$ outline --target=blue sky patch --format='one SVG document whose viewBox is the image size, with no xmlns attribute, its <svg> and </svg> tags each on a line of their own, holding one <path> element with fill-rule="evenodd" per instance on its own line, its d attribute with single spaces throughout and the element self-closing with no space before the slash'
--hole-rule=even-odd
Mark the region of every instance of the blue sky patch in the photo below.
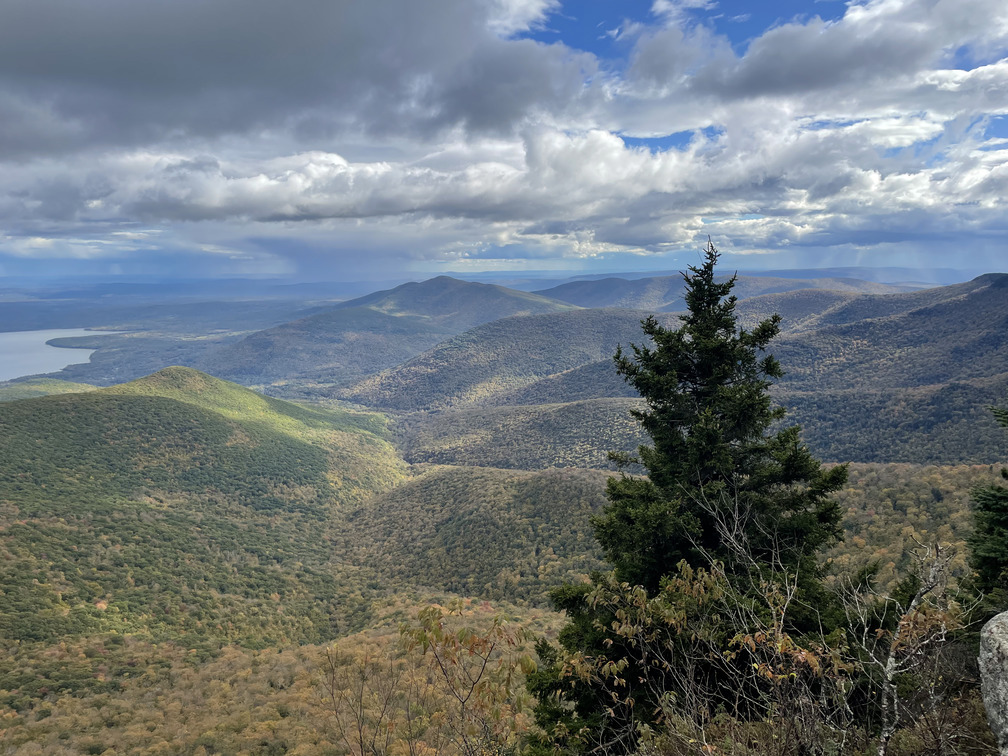
<svg viewBox="0 0 1008 756">
<path fill-rule="evenodd" d="M 670 149 L 682 150 L 688 147 L 694 136 L 695 132 L 691 130 L 676 133 L 660 137 L 646 138 L 623 136 L 621 138 L 628 148 L 646 148 L 653 154 L 666 151 Z"/>
</svg>

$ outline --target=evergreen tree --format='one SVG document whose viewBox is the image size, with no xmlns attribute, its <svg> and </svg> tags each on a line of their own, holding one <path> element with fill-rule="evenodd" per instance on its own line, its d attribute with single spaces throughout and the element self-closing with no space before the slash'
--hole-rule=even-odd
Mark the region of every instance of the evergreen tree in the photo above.
<svg viewBox="0 0 1008 756">
<path fill-rule="evenodd" d="M 595 534 L 619 582 L 642 586 L 647 595 L 657 595 L 682 562 L 689 569 L 723 569 L 735 596 L 752 608 L 762 603 L 745 599 L 782 576 L 794 587 L 794 599 L 788 603 L 787 633 L 831 626 L 820 613 L 832 604 L 823 588 L 816 554 L 841 534 L 839 506 L 828 497 L 846 482 L 846 466 L 825 471 L 800 441 L 798 427 L 778 428 L 785 410 L 774 405 L 768 392 L 772 381 L 783 375 L 779 363 L 764 350 L 779 331 L 779 315 L 765 320 L 750 331 L 739 328 L 732 291 L 736 279 L 715 280 L 718 251 L 709 242 L 703 264 L 684 273 L 687 311 L 678 329 L 663 328 L 652 316 L 641 323 L 651 344 L 615 353 L 616 368 L 644 399 L 647 407 L 634 413 L 654 443 L 639 448 L 639 459 L 648 476 L 619 475 L 608 482 L 609 506 L 593 522 Z M 597 600 L 611 579 L 598 574 L 591 585 L 568 586 L 554 593 L 554 605 L 570 619 L 558 638 L 568 661 L 565 669 L 559 650 L 539 649 L 543 665 L 529 680 L 529 690 L 538 697 L 537 720 L 552 740 L 538 745 L 574 753 L 627 748 L 626 736 L 659 710 L 658 693 L 644 685 L 632 690 L 648 664 L 632 641 L 612 630 L 626 617 L 613 602 Z M 579 678 L 568 672 L 584 659 L 609 660 L 620 670 L 636 723 L 621 722 L 605 692 L 583 675 Z M 755 629 L 724 626 L 725 652 L 730 639 Z M 723 678 L 712 686 L 730 696 L 734 681 Z"/>
<path fill-rule="evenodd" d="M 741 569 L 739 546 L 758 563 L 771 561 L 800 575 L 806 589 L 815 593 L 818 580 L 817 552 L 840 535 L 840 507 L 827 497 L 846 481 L 846 467 L 824 471 L 800 440 L 797 426 L 770 431 L 784 415 L 784 408 L 774 406 L 768 391 L 772 381 L 783 375 L 778 361 L 764 350 L 780 329 L 777 314 L 748 331 L 738 327 L 732 290 L 736 277 L 720 282 L 714 276 L 718 253 L 709 243 L 704 264 L 685 273 L 687 313 L 678 329 L 666 329 L 651 316 L 641 323 L 653 346 L 632 346 L 632 356 L 619 349 L 615 356 L 616 368 L 640 394 L 648 407 L 633 413 L 654 442 L 639 449 L 639 460 L 648 472 L 647 479 L 623 475 L 609 480 L 607 494 L 611 505 L 593 521 L 596 537 L 619 579 L 654 591 L 682 559 L 695 568 L 722 561 L 730 573 Z M 725 543 L 726 528 L 733 530 L 732 543 Z"/>
<path fill-rule="evenodd" d="M 972 565 L 977 572 L 977 586 L 987 594 L 989 603 L 997 610 L 1008 609 L 1008 489 L 1000 484 L 972 489 L 971 493 L 974 504 L 975 531 L 969 539 Z M 992 411 L 1000 424 L 1008 428 L 1008 407 L 993 407 Z M 1001 474 L 1008 481 L 1008 469 L 1002 469 Z"/>
</svg>

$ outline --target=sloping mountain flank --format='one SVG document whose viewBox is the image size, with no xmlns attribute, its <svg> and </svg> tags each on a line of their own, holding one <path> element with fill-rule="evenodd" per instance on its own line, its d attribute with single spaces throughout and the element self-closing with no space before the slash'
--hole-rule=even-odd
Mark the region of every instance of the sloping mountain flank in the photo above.
<svg viewBox="0 0 1008 756">
<path fill-rule="evenodd" d="M 608 397 L 627 397 L 635 395 L 616 372 L 612 360 L 617 344 L 641 343 L 640 320 L 647 315 L 641 311 L 609 309 L 576 311 L 560 316 L 544 316 L 499 321 L 460 335 L 399 366 L 356 384 L 341 396 L 364 404 L 406 411 L 478 404 L 504 405 L 558 403 Z M 847 304 L 854 295 L 818 289 L 803 290 L 752 297 L 738 302 L 739 320 L 748 327 L 775 313 L 781 314 L 784 331 L 808 329 L 821 314 Z M 673 327 L 678 323 L 676 314 L 662 315 L 665 322 Z"/>
<path fill-rule="evenodd" d="M 782 314 L 782 334 L 769 347 L 786 370 L 779 387 L 789 391 L 819 391 L 871 390 L 935 386 L 955 381 L 984 381 L 1008 374 L 1008 274 L 984 276 L 968 283 L 907 294 L 851 296 L 814 289 L 755 297 L 738 302 L 740 321 L 749 326 L 776 312 Z M 610 353 L 598 361 L 587 363 L 495 395 L 493 404 L 531 404 L 634 395 L 614 370 Z M 641 342 L 639 330 L 620 339 L 623 344 Z M 871 317 L 855 318 L 858 303 Z"/>
<path fill-rule="evenodd" d="M 907 313 L 946 302 L 955 302 L 972 293 L 988 289 L 1002 274 L 988 274 L 966 282 L 951 285 L 893 294 L 851 296 L 845 300 L 840 300 L 797 328 L 798 330 L 856 323 L 864 320 L 882 318 Z"/>
<path fill-rule="evenodd" d="M 994 377 L 1008 372 L 1008 274 L 990 274 L 965 284 L 917 293 L 897 296 L 898 303 L 889 302 L 889 297 L 869 298 L 864 304 L 868 317 L 853 322 L 845 312 L 846 324 L 830 325 L 837 313 L 824 313 L 816 330 L 782 336 L 772 349 L 788 371 L 783 386 L 791 390 L 843 390 L 917 387 Z M 912 309 L 900 309 L 894 314 L 875 315 L 895 304 L 905 305 L 904 296 L 915 305 Z"/>
<path fill-rule="evenodd" d="M 0 562 L 0 591 L 8 609 L 0 615 L 0 635 L 11 640 L 36 641 L 97 632 L 131 633 L 251 644 L 318 641 L 329 637 L 353 605 L 334 576 L 331 525 L 337 514 L 403 478 L 403 464 L 385 438 L 385 422 L 380 416 L 305 408 L 269 398 L 187 368 L 174 367 L 128 384 L 86 393 L 57 395 L 0 403 Z"/>
<path fill-rule="evenodd" d="M 1008 396 L 1008 378 L 979 385 L 963 384 L 898 391 L 796 392 L 774 391 L 775 398 L 788 409 L 785 423 L 801 425 L 804 438 L 817 457 L 833 462 L 878 462 L 886 460 L 909 463 L 992 465 L 992 473 L 1008 458 L 1006 436 L 987 408 Z M 534 470 L 552 467 L 608 467 L 608 451 L 633 451 L 647 439 L 629 413 L 641 400 L 630 398 L 600 398 L 562 403 L 468 408 L 409 415 L 397 421 L 397 442 L 407 461 L 447 464 L 488 464 L 500 467 Z"/>
<path fill-rule="evenodd" d="M 480 404 L 492 404 L 502 397 L 544 378 L 611 357 L 618 344 L 640 339 L 640 319 L 647 314 L 629 310 L 586 310 L 508 318 L 485 324 L 454 337 L 399 366 L 357 382 L 338 395 L 342 398 L 369 406 L 408 411 Z M 675 318 L 665 315 L 662 319 L 671 323 Z"/>
<path fill-rule="evenodd" d="M 647 312 L 612 307 L 507 319 L 483 325 L 447 340 L 408 361 L 353 384 L 336 395 L 365 405 L 402 411 L 412 411 L 477 405 L 561 402 L 627 395 L 627 390 L 613 370 L 611 360 L 617 345 L 641 342 L 640 321 Z M 910 324 L 917 316 L 910 314 L 946 303 L 951 310 L 940 315 L 951 323 L 962 319 L 957 310 L 968 296 L 979 296 L 991 286 L 980 280 L 966 284 L 898 294 L 857 294 L 811 288 L 747 297 L 737 304 L 741 324 L 749 327 L 777 312 L 782 315 L 782 335 L 772 351 L 781 352 L 786 371 L 798 373 L 807 364 L 843 361 L 852 372 L 863 371 L 867 352 L 853 352 L 841 342 L 860 338 L 841 332 L 822 332 L 822 324 L 848 323 L 851 330 L 864 329 L 867 321 L 855 315 L 860 309 L 878 322 L 869 335 L 875 351 L 883 350 L 913 330 L 909 325 L 884 318 L 907 317 Z M 768 288 L 788 279 L 752 278 L 746 279 Z M 968 308 L 993 306 L 996 295 L 989 304 L 971 300 Z M 675 313 L 661 314 L 672 327 L 678 322 Z M 899 332 L 890 338 L 887 328 Z M 796 283 L 815 283 L 814 278 Z"/>
<path fill-rule="evenodd" d="M 532 470 L 547 468 L 584 468 L 611 469 L 613 465 L 608 458 L 609 451 L 634 452 L 647 438 L 630 412 L 641 405 L 640 398 L 603 398 L 576 402 L 495 407 L 477 407 L 429 413 L 415 413 L 402 418 L 396 424 L 397 444 L 408 462 L 465 465 L 479 465 Z"/>
<path fill-rule="evenodd" d="M 863 295 L 846 302 L 846 295 L 810 290 L 745 299 L 738 304 L 741 320 L 753 323 L 775 311 L 787 313 L 782 334 L 770 347 L 786 369 L 781 388 L 792 391 L 906 388 L 991 379 L 1008 373 L 1008 274 L 991 274 L 965 284 L 899 295 Z M 641 343 L 640 312 L 614 310 L 587 310 L 568 314 L 564 322 L 532 321 L 523 329 L 520 321 L 463 335 L 394 370 L 372 379 L 376 386 L 404 385 L 445 386 L 443 403 L 504 404 L 571 401 L 628 394 L 610 362 L 617 343 Z M 858 302 L 871 317 L 854 319 L 854 304 Z M 397 399 L 387 406 L 410 409 Z M 475 385 L 496 387 L 477 393 Z M 675 315 L 666 315 L 668 324 L 675 325 Z"/>
<path fill-rule="evenodd" d="M 237 382 L 250 385 L 300 379 L 340 383 L 396 365 L 452 335 L 451 331 L 420 317 L 390 315 L 363 306 L 331 311 L 254 333 L 237 342 L 218 349 L 200 362 L 199 367 L 206 372 Z"/>
<path fill-rule="evenodd" d="M 339 305 L 328 311 L 259 332 L 212 352 L 197 365 L 208 373 L 249 385 L 265 384 L 295 380 L 339 385 L 399 364 L 451 336 L 483 323 L 514 315 L 572 310 L 573 306 L 534 295 L 497 286 L 465 282 L 443 276 L 420 283 L 409 283 L 391 290 L 378 292 Z"/>
<path fill-rule="evenodd" d="M 1003 428 L 996 423 L 989 407 L 1003 402 L 1008 393 L 1008 373 L 989 380 L 962 382 L 906 389 L 816 391 L 808 392 L 780 390 L 774 393 L 778 401 L 788 409 L 788 422 L 802 425 L 803 437 L 817 456 L 828 461 L 883 462 L 992 465 L 993 474 L 1008 457 L 1008 445 Z"/>
<path fill-rule="evenodd" d="M 620 397 L 635 398 L 639 396 L 634 388 L 628 384 L 616 370 L 612 356 L 608 358 L 586 364 L 548 376 L 514 390 L 502 393 L 495 398 L 495 405 L 533 405 Z"/>
<path fill-rule="evenodd" d="M 737 310 L 740 324 L 746 328 L 752 328 L 759 322 L 775 314 L 781 315 L 781 333 L 785 334 L 814 328 L 824 314 L 843 307 L 860 296 L 849 293 L 810 288 L 785 292 L 764 294 L 738 301 Z"/>
<path fill-rule="evenodd" d="M 661 312 L 685 310 L 683 279 L 678 275 L 633 279 L 611 278 L 570 282 L 534 293 L 584 307 L 597 308 L 614 307 Z M 732 293 L 741 300 L 760 295 L 810 289 L 847 293 L 893 293 L 903 291 L 901 287 L 853 279 L 835 278 L 797 279 L 739 275 Z M 727 276 L 720 276 L 719 280 L 726 280 Z"/>
<path fill-rule="evenodd" d="M 348 551 L 354 560 L 372 565 L 384 582 L 399 585 L 415 585 L 492 599 L 522 600 L 545 604 L 550 590 L 565 582 L 578 582 L 601 565 L 599 550 L 592 537 L 588 519 L 603 507 L 606 474 L 596 470 L 549 470 L 533 472 L 488 469 L 484 467 L 437 467 L 357 508 L 348 519 Z"/>
</svg>

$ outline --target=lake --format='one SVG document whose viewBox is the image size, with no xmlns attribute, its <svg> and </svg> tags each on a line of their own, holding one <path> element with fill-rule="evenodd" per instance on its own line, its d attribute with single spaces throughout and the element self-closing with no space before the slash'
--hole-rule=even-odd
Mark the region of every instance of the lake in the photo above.
<svg viewBox="0 0 1008 756">
<path fill-rule="evenodd" d="M 0 382 L 24 376 L 55 372 L 68 365 L 87 362 L 95 350 L 90 348 L 84 349 L 54 347 L 47 345 L 46 341 L 57 338 L 88 336 L 111 335 L 116 332 L 93 331 L 81 329 L 51 329 L 15 332 L 0 332 Z"/>
</svg>

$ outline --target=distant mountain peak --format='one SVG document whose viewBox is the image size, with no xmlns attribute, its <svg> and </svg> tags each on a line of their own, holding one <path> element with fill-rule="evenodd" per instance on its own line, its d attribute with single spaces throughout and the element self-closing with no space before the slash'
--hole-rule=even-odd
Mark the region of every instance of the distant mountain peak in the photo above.
<svg viewBox="0 0 1008 756">
<path fill-rule="evenodd" d="M 381 306 L 388 303 L 396 303 L 401 305 L 425 303 L 429 304 L 431 300 L 447 293 L 462 295 L 468 294 L 476 300 L 488 296 L 524 301 L 535 301 L 543 303 L 549 303 L 555 308 L 563 309 L 563 303 L 537 293 L 530 293 L 494 284 L 465 281 L 444 274 L 436 277 L 417 282 L 409 282 L 390 289 L 378 291 L 356 299 L 340 303 L 339 308 L 359 306 Z"/>
</svg>

